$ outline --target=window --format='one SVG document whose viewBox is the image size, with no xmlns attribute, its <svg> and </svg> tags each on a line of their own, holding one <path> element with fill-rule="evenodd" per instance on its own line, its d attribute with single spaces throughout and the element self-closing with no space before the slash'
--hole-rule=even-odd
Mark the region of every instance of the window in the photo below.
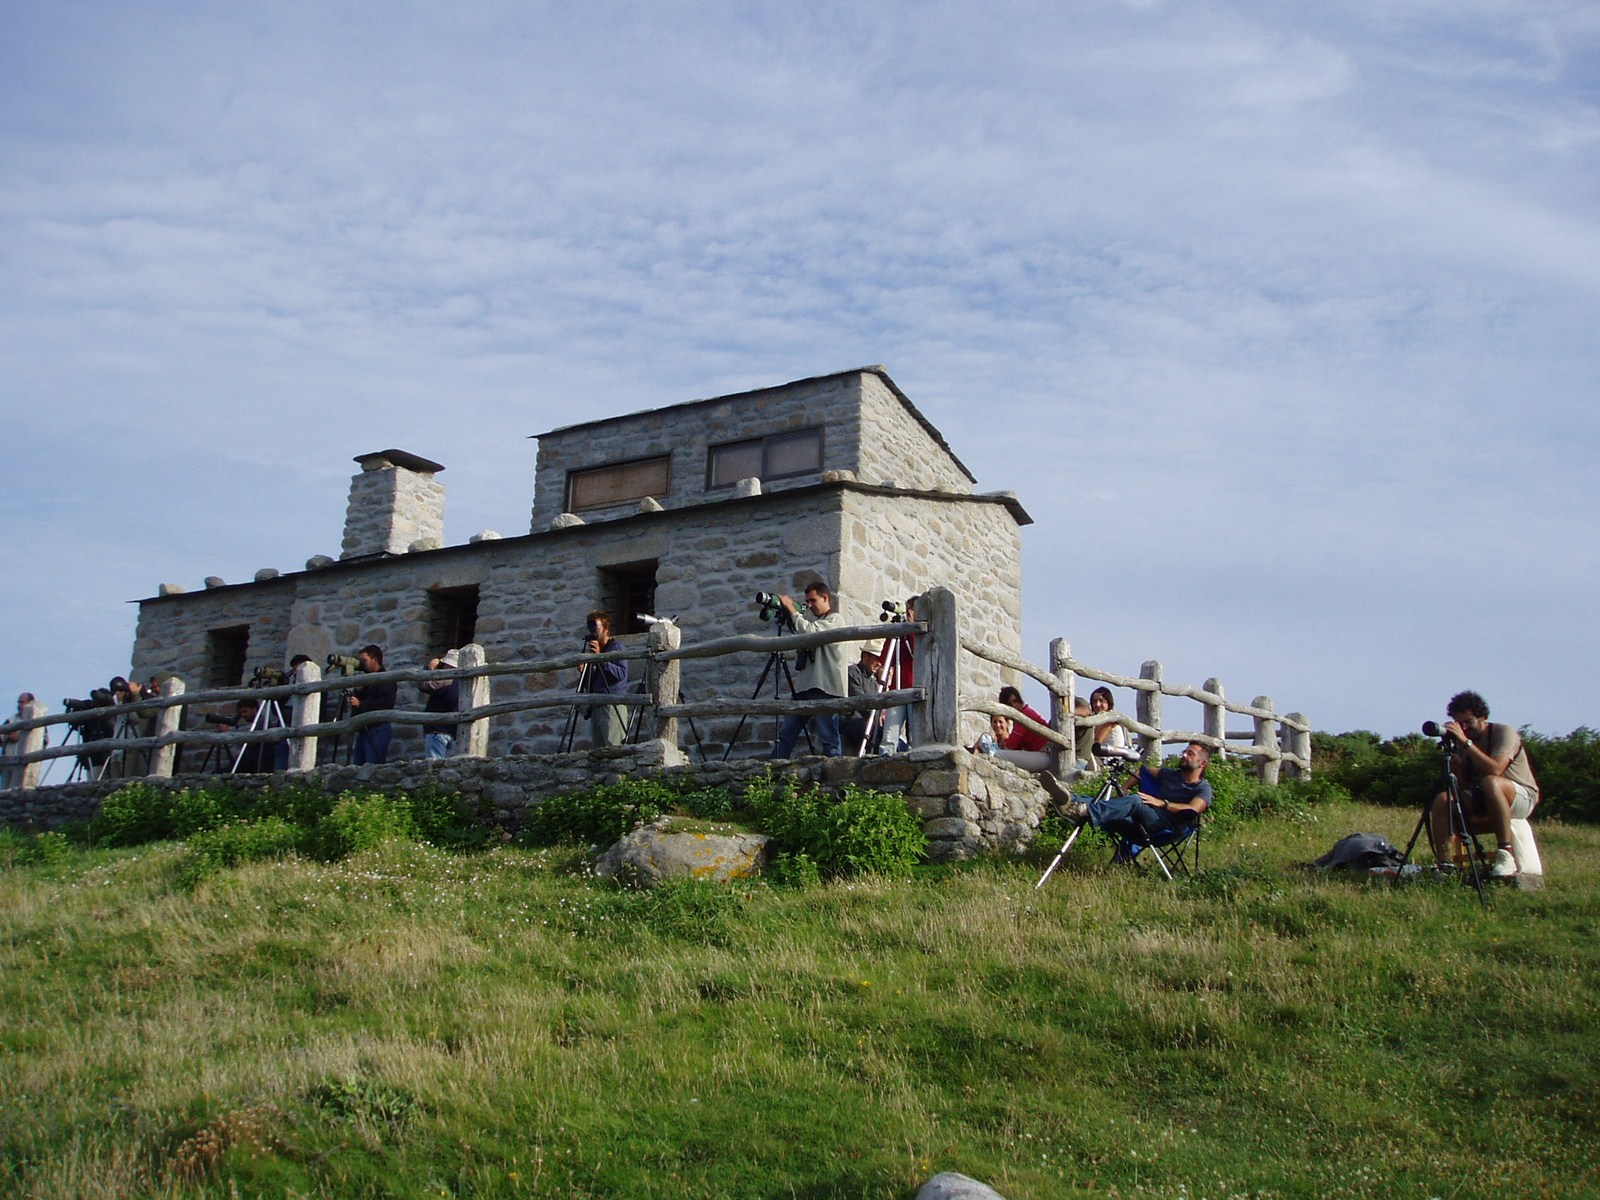
<svg viewBox="0 0 1600 1200">
<path fill-rule="evenodd" d="M 243 625 L 212 630 L 207 633 L 207 678 L 209 687 L 227 687 L 242 686 L 244 679 L 244 671 L 248 653 L 250 626 Z"/>
<path fill-rule="evenodd" d="M 566 511 L 576 513 L 640 500 L 646 497 L 659 497 L 667 495 L 670 489 L 670 455 L 569 472 Z"/>
<path fill-rule="evenodd" d="M 646 632 L 649 626 L 639 619 L 639 614 L 659 615 L 654 612 L 657 562 L 649 561 L 600 569 L 600 608 L 611 615 L 613 633 L 619 635 Z"/>
<path fill-rule="evenodd" d="M 480 589 L 475 585 L 460 587 L 430 589 L 428 593 L 428 620 L 427 643 L 430 655 L 441 655 L 447 650 L 458 649 L 474 640 Z"/>
<path fill-rule="evenodd" d="M 822 461 L 822 429 L 815 428 L 711 447 L 708 458 L 708 488 L 729 486 L 741 479 L 753 477 L 763 480 L 780 479 L 820 471 Z"/>
</svg>

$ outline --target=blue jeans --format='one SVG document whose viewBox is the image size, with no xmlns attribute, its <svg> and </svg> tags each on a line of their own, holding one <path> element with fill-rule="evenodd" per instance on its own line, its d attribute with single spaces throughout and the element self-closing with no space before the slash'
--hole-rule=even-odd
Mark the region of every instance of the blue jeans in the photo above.
<svg viewBox="0 0 1600 1200">
<path fill-rule="evenodd" d="M 1166 841 L 1185 827 L 1164 810 L 1146 804 L 1136 795 L 1123 795 L 1102 800 L 1086 799 L 1090 809 L 1090 821 L 1095 827 L 1133 840 L 1144 845 Z"/>
<path fill-rule="evenodd" d="M 393 736 L 393 725 L 384 723 L 362 729 L 357 732 L 354 744 L 352 761 L 354 765 L 381 764 L 386 762 L 388 749 Z"/>
<path fill-rule="evenodd" d="M 816 731 L 822 754 L 829 756 L 842 756 L 842 739 L 839 713 L 813 715 L 812 717 L 790 716 L 781 719 L 778 736 L 770 756 L 773 760 L 791 758 L 797 742 L 809 722 Z M 817 689 L 808 689 L 795 695 L 798 700 L 823 699 L 839 699 Z"/>
<path fill-rule="evenodd" d="M 443 759 L 449 757 L 452 749 L 454 739 L 453 735 L 433 732 L 424 733 L 425 755 L 428 759 Z"/>
</svg>

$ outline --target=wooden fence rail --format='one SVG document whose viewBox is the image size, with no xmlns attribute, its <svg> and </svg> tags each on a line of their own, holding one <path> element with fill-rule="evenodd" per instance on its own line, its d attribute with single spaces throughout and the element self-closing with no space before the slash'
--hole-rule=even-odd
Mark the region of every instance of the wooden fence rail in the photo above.
<svg viewBox="0 0 1600 1200">
<path fill-rule="evenodd" d="M 155 700 L 50 716 L 37 701 L 19 719 L 0 724 L 0 734 L 19 733 L 18 753 L 5 756 L 6 787 L 38 787 L 42 764 L 68 756 L 86 763 L 120 753 L 125 768 L 134 754 L 148 753 L 147 775 L 169 777 L 178 747 L 212 748 L 288 742 L 290 771 L 307 771 L 316 765 L 319 739 L 339 737 L 382 723 L 410 725 L 439 724 L 442 714 L 411 710 L 374 711 L 323 721 L 324 695 L 386 682 L 413 683 L 458 680 L 464 684 L 461 707 L 448 720 L 457 725 L 456 756 L 486 757 L 491 720 L 508 715 L 601 703 L 645 710 L 641 734 L 678 745 L 680 718 L 850 713 L 908 706 L 912 745 L 957 743 L 960 712 L 1004 713 L 1072 755 L 1078 728 L 1118 720 L 1141 740 L 1146 756 L 1159 757 L 1163 743 L 1194 739 L 1226 752 L 1228 739 L 1250 738 L 1250 745 L 1234 751 L 1258 758 L 1263 777 L 1275 780 L 1280 763 L 1309 773 L 1309 725 L 1297 714 L 1278 716 L 1265 696 L 1247 706 L 1229 703 L 1216 679 L 1199 689 L 1164 683 L 1158 663 L 1146 663 L 1139 679 L 1123 678 L 1073 661 L 1065 640 L 1051 642 L 1051 668 L 960 638 L 956 598 L 945 588 L 923 594 L 917 622 L 878 623 L 806 633 L 731 636 L 683 645 L 679 627 L 666 621 L 651 625 L 645 646 L 603 654 L 568 653 L 539 659 L 489 663 L 478 644 L 462 647 L 457 668 L 432 671 L 410 668 L 365 674 L 324 676 L 316 662 L 301 663 L 291 683 L 187 692 L 182 679 L 170 679 L 167 694 Z M 767 655 L 893 637 L 915 638 L 918 687 L 867 696 L 805 701 L 716 697 L 686 704 L 679 694 L 681 662 L 746 654 Z M 965 652 L 1042 683 L 1052 695 L 1052 717 L 1048 727 L 986 699 L 959 697 L 960 654 Z M 551 688 L 497 702 L 491 696 L 494 678 L 539 676 L 613 661 L 640 661 L 646 666 L 643 693 L 599 694 Z M 191 706 L 221 705 L 245 700 L 289 702 L 285 725 L 221 733 L 180 728 L 183 713 Z M 1074 717 L 1076 676 L 1134 689 L 1140 698 L 1138 716 Z M 1161 696 L 1194 698 L 1205 708 L 1205 729 L 1195 733 L 1165 729 L 1161 721 Z M 89 721 L 114 721 L 113 737 L 45 747 L 46 730 L 63 725 L 78 731 Z M 1227 734 L 1222 723 L 1229 712 L 1251 717 L 1255 725 L 1249 734 Z M 133 720 L 154 713 L 155 729 L 146 736 L 130 736 Z M 1285 749 L 1279 730 L 1288 730 Z"/>
</svg>

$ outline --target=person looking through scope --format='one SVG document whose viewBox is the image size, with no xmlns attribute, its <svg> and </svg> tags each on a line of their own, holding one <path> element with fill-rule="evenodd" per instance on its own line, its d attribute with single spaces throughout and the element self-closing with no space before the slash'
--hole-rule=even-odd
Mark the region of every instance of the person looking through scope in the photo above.
<svg viewBox="0 0 1600 1200">
<path fill-rule="evenodd" d="M 840 699 L 848 695 L 849 649 L 846 644 L 836 642 L 796 652 L 794 674 L 795 700 Z M 842 753 L 841 716 L 836 712 L 811 716 L 795 715 L 782 717 L 770 758 L 786 759 L 792 756 L 797 741 L 809 723 L 817 732 L 823 755 L 838 756 Z M 807 585 L 804 594 L 804 609 L 798 608 L 792 596 L 777 596 L 778 603 L 798 633 L 818 632 L 843 626 L 843 618 L 833 607 L 833 595 L 827 583 L 819 580 Z"/>
<path fill-rule="evenodd" d="M 627 727 L 627 706 L 613 704 L 596 704 L 587 709 L 592 747 L 621 746 L 625 742 Z M 628 692 L 629 666 L 626 660 L 586 664 L 581 673 L 579 690 L 586 693 L 618 695 Z M 625 648 L 620 641 L 612 637 L 611 617 L 605 611 L 596 609 L 587 614 L 584 653 L 597 654 L 619 651 Z"/>
<path fill-rule="evenodd" d="M 352 761 L 355 765 L 384 764 L 393 735 L 393 724 L 383 722 L 357 730 L 353 748 Z M 362 713 L 393 710 L 397 701 L 397 686 L 393 681 L 368 685 L 355 689 L 349 700 L 350 706 L 358 716 Z M 361 673 L 379 673 L 384 670 L 383 649 L 375 644 L 368 644 L 359 651 L 358 657 Z"/>
<path fill-rule="evenodd" d="M 1490 865 L 1490 878 L 1511 879 L 1520 874 L 1511 821 L 1530 817 L 1540 802 L 1540 790 L 1520 734 L 1513 726 L 1488 721 L 1490 709 L 1482 696 L 1471 690 L 1453 695 L 1447 706 L 1448 722 L 1441 728 L 1428 721 L 1423 727 L 1424 734 L 1441 738 L 1451 751 L 1451 768 L 1458 779 L 1470 830 L 1457 829 L 1448 788 L 1434 795 L 1429 811 L 1429 837 L 1438 864 L 1449 870 L 1462 850 L 1461 834 L 1492 831 L 1498 844 Z"/>
</svg>

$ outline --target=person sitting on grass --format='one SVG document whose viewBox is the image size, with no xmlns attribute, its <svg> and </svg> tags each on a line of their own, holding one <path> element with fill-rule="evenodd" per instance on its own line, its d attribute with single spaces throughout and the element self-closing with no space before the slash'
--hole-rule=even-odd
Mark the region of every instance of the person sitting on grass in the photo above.
<svg viewBox="0 0 1600 1200">
<path fill-rule="evenodd" d="M 1198 742 L 1190 742 L 1181 754 L 1177 768 L 1141 769 L 1136 780 L 1137 791 L 1101 800 L 1072 795 L 1049 771 L 1038 777 L 1063 818 L 1075 824 L 1089 823 L 1098 829 L 1147 845 L 1164 842 L 1180 831 L 1196 823 L 1212 801 L 1212 786 L 1202 778 L 1210 762 L 1210 749 Z M 1124 788 L 1136 781 L 1131 774 Z"/>
</svg>

